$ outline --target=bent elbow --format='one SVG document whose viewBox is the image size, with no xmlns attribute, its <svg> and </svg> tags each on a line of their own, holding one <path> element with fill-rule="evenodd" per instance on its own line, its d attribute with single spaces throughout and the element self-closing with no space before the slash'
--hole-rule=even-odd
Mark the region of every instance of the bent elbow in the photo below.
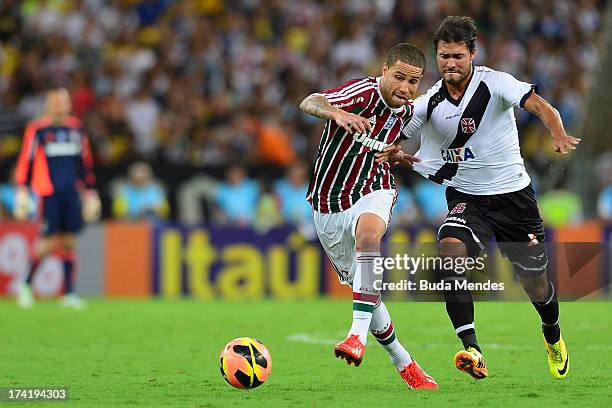
<svg viewBox="0 0 612 408">
<path fill-rule="evenodd" d="M 312 96 L 313 95 L 310 95 L 308 96 L 302 100 L 299 106 L 299 109 L 304 112 L 307 112 L 309 101 L 311 100 Z"/>
</svg>

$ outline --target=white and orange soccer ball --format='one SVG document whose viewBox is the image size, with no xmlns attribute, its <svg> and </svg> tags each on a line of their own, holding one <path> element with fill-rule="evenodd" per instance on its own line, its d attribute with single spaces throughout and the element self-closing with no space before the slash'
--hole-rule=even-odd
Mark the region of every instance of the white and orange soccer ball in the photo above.
<svg viewBox="0 0 612 408">
<path fill-rule="evenodd" d="M 266 381 L 270 374 L 272 366 L 272 362 L 270 354 L 266 347 L 259 341 L 248 337 L 243 337 L 232 340 L 225 346 L 220 355 L 220 369 L 222 375 L 228 383 L 234 387 L 241 389 L 249 389 L 258 387 Z"/>
</svg>

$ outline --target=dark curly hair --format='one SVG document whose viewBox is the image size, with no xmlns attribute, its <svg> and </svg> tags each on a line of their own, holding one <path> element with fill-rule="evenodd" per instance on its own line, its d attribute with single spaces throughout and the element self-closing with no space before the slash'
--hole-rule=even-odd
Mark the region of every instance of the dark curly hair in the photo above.
<svg viewBox="0 0 612 408">
<path fill-rule="evenodd" d="M 433 41 L 436 50 L 437 50 L 439 41 L 459 43 L 465 43 L 468 49 L 472 52 L 475 50 L 475 43 L 477 36 L 477 29 L 472 18 L 464 16 L 448 16 L 443 21 L 435 33 Z"/>
</svg>

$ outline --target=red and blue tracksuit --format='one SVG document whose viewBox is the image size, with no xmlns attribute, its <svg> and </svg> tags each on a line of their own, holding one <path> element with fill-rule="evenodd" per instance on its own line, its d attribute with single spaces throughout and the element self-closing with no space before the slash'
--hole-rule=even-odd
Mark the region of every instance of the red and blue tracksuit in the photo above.
<svg viewBox="0 0 612 408">
<path fill-rule="evenodd" d="M 42 199 L 43 235 L 53 235 L 60 232 L 77 233 L 82 227 L 81 205 L 79 192 L 84 188 L 93 188 L 95 184 L 95 177 L 92 170 L 93 162 L 89 141 L 82 127 L 81 121 L 75 117 L 68 117 L 60 123 L 53 122 L 49 117 L 43 117 L 29 123 L 26 128 L 22 147 L 16 167 L 17 184 L 28 186 Z"/>
</svg>

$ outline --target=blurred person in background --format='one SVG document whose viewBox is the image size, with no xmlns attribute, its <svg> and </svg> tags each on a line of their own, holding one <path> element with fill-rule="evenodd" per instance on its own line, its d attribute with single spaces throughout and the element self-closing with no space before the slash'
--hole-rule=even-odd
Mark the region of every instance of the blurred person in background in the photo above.
<svg viewBox="0 0 612 408">
<path fill-rule="evenodd" d="M 430 182 L 420 180 L 413 188 L 414 197 L 420 212 L 427 223 L 434 225 L 440 225 L 445 218 L 448 212 L 445 193 L 446 189 L 445 186 Z"/>
<path fill-rule="evenodd" d="M 127 124 L 135 139 L 135 150 L 139 153 L 145 155 L 151 155 L 156 148 L 158 143 L 156 131 L 159 125 L 159 120 L 161 112 L 158 104 L 153 98 L 149 89 L 145 86 L 141 86 L 134 97 L 127 101 L 125 109 L 125 116 Z"/>
<path fill-rule="evenodd" d="M 600 219 L 608 223 L 612 222 L 612 151 L 609 151 L 602 154 L 597 160 L 595 168 L 596 168 L 596 174 L 598 174 L 602 188 L 599 194 L 597 202 L 597 214 Z"/>
<path fill-rule="evenodd" d="M 267 182 L 263 182 L 261 185 L 260 197 L 257 204 L 256 211 L 256 216 L 254 217 L 253 224 L 254 229 L 261 234 L 266 232 L 273 228 L 277 227 L 283 224 L 283 219 L 278 198 L 273 192 L 271 188 Z"/>
<path fill-rule="evenodd" d="M 312 222 L 312 209 L 308 202 L 304 199 L 306 197 L 308 188 L 308 169 L 305 163 L 301 161 L 296 161 L 287 168 L 286 176 L 278 181 L 274 184 L 274 192 L 279 201 L 282 215 L 285 222 L 298 228 L 305 238 L 311 239 L 315 237 L 315 233 Z"/>
<path fill-rule="evenodd" d="M 93 171 L 93 160 L 89 142 L 79 119 L 71 115 L 71 103 L 68 91 L 63 88 L 56 88 L 47 92 L 45 102 L 45 110 L 42 116 L 28 124 L 16 168 L 16 181 L 20 187 L 16 194 L 14 213 L 17 219 L 26 219 L 29 213 L 29 189 L 41 198 L 42 222 L 41 231 L 42 235 L 32 250 L 32 261 L 26 280 L 19 289 L 17 301 L 21 307 L 31 307 L 34 303 L 31 286 L 34 274 L 42 258 L 55 251 L 59 252 L 63 260 L 64 278 L 64 295 L 60 303 L 67 307 L 79 309 L 84 306 L 83 300 L 74 294 L 73 286 L 74 282 L 75 250 L 77 234 L 82 229 L 83 217 L 87 221 L 93 221 L 99 218 L 100 210 L 100 202 L 95 188 L 95 177 Z"/>
<path fill-rule="evenodd" d="M 555 188 L 548 190 L 538 196 L 538 205 L 540 209 L 542 217 L 546 226 L 554 228 L 562 227 L 571 224 L 577 224 L 583 221 L 583 206 L 581 197 L 576 193 L 567 189 L 565 185 L 565 178 L 561 178 L 556 184 Z"/>
<path fill-rule="evenodd" d="M 128 181 L 118 187 L 114 196 L 112 205 L 113 215 L 117 218 L 131 220 L 156 220 L 165 219 L 169 213 L 169 207 L 164 190 L 159 183 L 155 180 L 151 166 L 144 162 L 136 162 L 131 165 L 128 170 Z"/>
<path fill-rule="evenodd" d="M 398 190 L 397 201 L 393 208 L 392 215 L 392 225 L 395 227 L 409 227 L 414 225 L 418 220 L 419 216 L 412 189 L 404 183 L 401 174 L 394 174 L 395 182 Z"/>
<path fill-rule="evenodd" d="M 612 182 L 602 189 L 599 195 L 597 205 L 597 213 L 600 219 L 605 221 L 609 223 L 612 222 Z"/>
<path fill-rule="evenodd" d="M 218 185 L 215 196 L 215 200 L 219 210 L 217 213 L 217 223 L 239 226 L 249 226 L 253 225 L 254 218 L 257 211 L 257 206 L 260 196 L 260 188 L 257 181 L 248 178 L 245 169 L 241 165 L 235 164 L 230 164 L 225 173 L 225 180 Z"/>
<path fill-rule="evenodd" d="M 260 126 L 258 133 L 257 143 L 260 159 L 265 163 L 285 167 L 291 164 L 295 160 L 296 156 L 288 134 L 281 122 L 279 113 L 275 112 L 271 112 L 265 116 Z"/>
</svg>

